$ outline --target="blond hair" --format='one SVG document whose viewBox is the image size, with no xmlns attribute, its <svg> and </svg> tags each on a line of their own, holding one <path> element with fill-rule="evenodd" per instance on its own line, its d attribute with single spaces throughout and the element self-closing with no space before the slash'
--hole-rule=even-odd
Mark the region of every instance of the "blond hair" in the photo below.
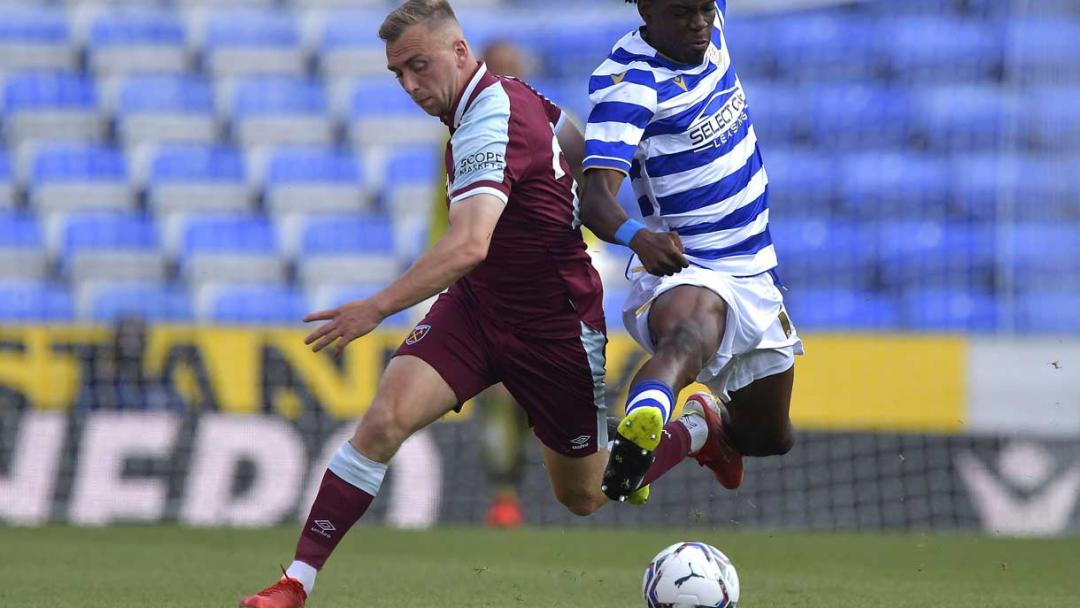
<svg viewBox="0 0 1080 608">
<path fill-rule="evenodd" d="M 458 22 L 451 5 L 445 0 L 407 0 L 403 4 L 389 14 L 381 26 L 378 33 L 379 38 L 389 43 L 396 42 L 407 28 L 417 24 L 429 22 L 440 23 L 448 21 Z"/>
</svg>

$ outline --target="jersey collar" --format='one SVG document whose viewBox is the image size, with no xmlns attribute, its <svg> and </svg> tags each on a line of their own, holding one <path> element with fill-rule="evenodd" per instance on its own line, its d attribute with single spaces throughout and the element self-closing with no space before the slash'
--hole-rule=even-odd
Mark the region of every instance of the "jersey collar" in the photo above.
<svg viewBox="0 0 1080 608">
<path fill-rule="evenodd" d="M 482 62 L 478 62 L 477 69 L 466 86 L 462 89 L 457 98 L 450 113 L 443 117 L 443 122 L 455 130 L 460 124 L 463 116 L 470 104 L 478 86 L 488 72 L 486 64 Z"/>
</svg>

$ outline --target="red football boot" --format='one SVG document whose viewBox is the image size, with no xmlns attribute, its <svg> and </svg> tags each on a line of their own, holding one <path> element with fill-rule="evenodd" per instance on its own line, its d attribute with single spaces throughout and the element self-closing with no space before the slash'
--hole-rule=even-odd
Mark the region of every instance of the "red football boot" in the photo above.
<svg viewBox="0 0 1080 608">
<path fill-rule="evenodd" d="M 307 594 L 299 580 L 285 576 L 283 568 L 283 577 L 278 581 L 269 587 L 252 596 L 244 598 L 239 604 L 240 608 L 304 608 Z"/>
<path fill-rule="evenodd" d="M 737 489 L 742 483 L 744 470 L 742 456 L 731 443 L 724 431 L 724 425 L 721 413 L 721 406 L 715 397 L 709 393 L 699 392 L 689 396 L 684 406 L 684 413 L 696 413 L 704 418 L 710 431 L 705 444 L 693 457 L 703 466 L 710 468 L 719 484 L 729 490 Z"/>
</svg>

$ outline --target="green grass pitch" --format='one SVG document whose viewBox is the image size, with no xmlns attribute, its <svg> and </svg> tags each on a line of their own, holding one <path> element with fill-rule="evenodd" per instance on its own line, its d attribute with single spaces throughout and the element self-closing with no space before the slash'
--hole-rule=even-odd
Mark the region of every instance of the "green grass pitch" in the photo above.
<svg viewBox="0 0 1080 608">
<path fill-rule="evenodd" d="M 506 607 L 641 607 L 639 588 L 643 568 L 656 551 L 681 539 L 703 540 L 722 548 L 735 561 L 744 587 L 741 608 L 1008 607 L 1080 607 L 1080 538 L 1053 540 L 1001 540 L 969 535 L 753 532 L 727 530 L 601 530 L 547 528 L 510 532 L 450 527 L 417 533 L 360 527 L 348 536 L 322 575 L 309 605 L 313 608 Z M 278 563 L 289 561 L 297 529 L 225 530 L 134 526 L 102 529 L 0 527 L 0 606 L 7 608 L 124 607 L 232 607 L 244 593 L 255 591 L 276 578 Z"/>
</svg>

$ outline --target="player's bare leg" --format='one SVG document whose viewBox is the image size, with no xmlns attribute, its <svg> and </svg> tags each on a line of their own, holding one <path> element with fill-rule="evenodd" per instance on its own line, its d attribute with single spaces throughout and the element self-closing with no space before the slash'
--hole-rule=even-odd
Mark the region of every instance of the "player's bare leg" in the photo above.
<svg viewBox="0 0 1080 608">
<path fill-rule="evenodd" d="M 726 427 L 728 437 L 739 452 L 746 456 L 762 457 L 787 454 L 794 444 L 794 433 L 790 417 L 790 407 L 794 376 L 794 365 L 784 372 L 758 379 L 749 385 L 731 393 L 731 401 L 726 405 L 729 417 Z"/>
<path fill-rule="evenodd" d="M 652 303 L 649 313 L 649 327 L 655 353 L 634 376 L 627 402 L 626 415 L 620 423 L 613 444 L 602 486 L 606 495 L 615 500 L 626 500 L 628 491 L 648 483 L 646 474 L 652 470 L 660 452 L 661 429 L 667 430 L 678 392 L 693 381 L 719 348 L 724 334 L 727 310 L 726 303 L 715 293 L 702 287 L 682 285 L 664 293 Z M 722 434 L 722 430 L 714 422 L 705 428 L 696 427 L 695 418 L 686 418 L 686 426 L 692 430 L 692 453 L 701 448 L 709 435 Z M 741 468 L 741 459 L 730 465 Z"/>
<path fill-rule="evenodd" d="M 328 468 L 301 534 L 293 562 L 281 580 L 259 593 L 242 600 L 239 606 L 249 608 L 302 608 L 313 586 L 316 575 L 347 531 L 365 512 L 378 492 L 387 464 L 408 437 L 437 420 L 457 405 L 457 398 L 442 376 L 425 361 L 413 356 L 400 356 L 392 358 L 383 375 L 374 400 L 361 421 L 353 437 L 341 447 Z"/>
</svg>

